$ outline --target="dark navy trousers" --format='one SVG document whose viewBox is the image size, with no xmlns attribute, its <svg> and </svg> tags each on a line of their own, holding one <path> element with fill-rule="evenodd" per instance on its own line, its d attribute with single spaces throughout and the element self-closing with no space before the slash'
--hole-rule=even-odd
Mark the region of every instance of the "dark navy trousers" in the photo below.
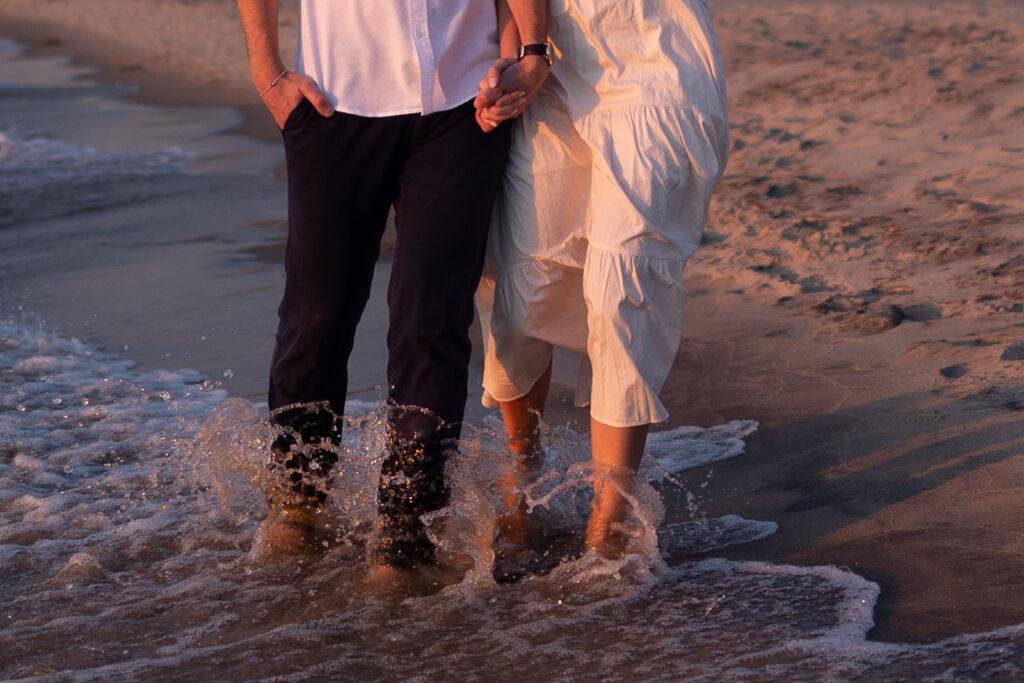
<svg viewBox="0 0 1024 683">
<path fill-rule="evenodd" d="M 347 390 L 347 365 L 357 326 L 368 299 L 373 271 L 390 206 L 395 207 L 397 236 L 389 291 L 388 394 L 392 404 L 426 409 L 444 423 L 443 435 L 456 437 L 465 409 L 474 292 L 481 273 L 487 230 L 509 147 L 508 125 L 485 135 L 475 124 L 471 102 L 441 113 L 368 118 L 338 112 L 325 119 L 305 100 L 290 114 L 282 132 L 285 144 L 289 199 L 289 229 L 285 261 L 286 279 L 270 376 L 269 408 L 302 402 L 328 401 L 334 413 L 342 414 Z"/>
<path fill-rule="evenodd" d="M 472 102 L 441 113 L 373 118 L 337 113 L 325 119 L 305 100 L 290 114 L 283 129 L 289 191 L 289 229 L 285 260 L 286 280 L 270 376 L 269 405 L 278 424 L 300 436 L 280 439 L 271 461 L 284 470 L 291 491 L 322 500 L 331 478 L 331 461 L 314 455 L 332 453 L 316 445 L 313 455 L 296 456 L 295 443 L 337 442 L 339 421 L 321 418 L 324 401 L 337 416 L 343 413 L 348 380 L 347 367 L 357 325 L 365 307 L 389 209 L 395 207 L 397 237 L 388 292 L 388 432 L 378 493 L 379 533 L 369 550 L 374 562 L 407 568 L 433 560 L 434 550 L 420 518 L 423 513 L 443 507 L 447 498 L 443 463 L 460 433 L 466 402 L 474 292 L 480 278 L 492 208 L 509 149 L 509 125 L 485 135 L 474 121 Z M 325 434 L 307 433 L 322 424 Z"/>
</svg>

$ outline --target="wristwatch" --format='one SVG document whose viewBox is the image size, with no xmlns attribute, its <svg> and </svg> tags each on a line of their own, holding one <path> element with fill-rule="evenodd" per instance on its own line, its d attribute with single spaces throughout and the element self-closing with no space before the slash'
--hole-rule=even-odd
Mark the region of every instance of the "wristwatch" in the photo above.
<svg viewBox="0 0 1024 683">
<path fill-rule="evenodd" d="M 521 60 L 528 55 L 535 55 L 542 56 L 546 61 L 549 67 L 553 66 L 554 53 L 552 44 L 550 42 L 538 43 L 523 45 L 519 46 L 518 59 Z"/>
</svg>

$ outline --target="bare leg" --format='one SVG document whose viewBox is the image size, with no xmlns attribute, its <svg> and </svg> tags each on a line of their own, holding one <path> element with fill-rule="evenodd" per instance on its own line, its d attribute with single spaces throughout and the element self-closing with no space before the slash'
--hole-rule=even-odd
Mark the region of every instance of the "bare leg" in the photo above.
<svg viewBox="0 0 1024 683">
<path fill-rule="evenodd" d="M 517 506 L 518 490 L 523 482 L 531 479 L 540 463 L 542 451 L 539 441 L 539 427 L 550 386 L 552 369 L 550 365 L 527 394 L 520 398 L 500 404 L 511 450 L 522 458 L 517 459 L 514 465 L 506 470 L 499 480 L 499 485 L 504 493 L 505 513 L 498 518 L 500 537 L 519 545 L 526 542 L 528 536 L 526 504 L 520 501 Z"/>
<path fill-rule="evenodd" d="M 649 425 L 629 427 L 612 427 L 591 418 L 592 460 L 595 473 L 593 506 L 586 533 L 586 548 L 595 550 L 603 556 L 611 558 L 619 557 L 625 549 L 627 538 L 612 527 L 624 521 L 628 503 L 616 489 L 631 493 L 646 442 Z"/>
</svg>

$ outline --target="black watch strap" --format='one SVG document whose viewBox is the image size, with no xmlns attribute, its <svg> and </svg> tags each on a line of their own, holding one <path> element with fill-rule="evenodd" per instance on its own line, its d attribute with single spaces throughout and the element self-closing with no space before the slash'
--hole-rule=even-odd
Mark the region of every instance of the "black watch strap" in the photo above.
<svg viewBox="0 0 1024 683">
<path fill-rule="evenodd" d="M 519 47 L 518 59 L 522 59 L 528 55 L 535 55 L 543 57 L 547 62 L 550 67 L 553 63 L 553 48 L 550 42 L 538 43 L 523 45 Z"/>
</svg>

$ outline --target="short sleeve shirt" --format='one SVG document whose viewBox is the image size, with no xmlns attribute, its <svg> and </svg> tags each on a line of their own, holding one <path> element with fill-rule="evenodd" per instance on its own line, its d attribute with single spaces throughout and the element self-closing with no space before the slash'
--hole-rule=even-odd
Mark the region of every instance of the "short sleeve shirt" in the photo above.
<svg viewBox="0 0 1024 683">
<path fill-rule="evenodd" d="M 300 27 L 295 70 L 313 78 L 325 92 L 338 111 L 365 116 L 379 117 L 413 113 L 427 114 L 451 109 L 473 98 L 478 91 L 478 84 L 499 54 L 495 8 L 492 0 L 300 0 Z"/>
</svg>

